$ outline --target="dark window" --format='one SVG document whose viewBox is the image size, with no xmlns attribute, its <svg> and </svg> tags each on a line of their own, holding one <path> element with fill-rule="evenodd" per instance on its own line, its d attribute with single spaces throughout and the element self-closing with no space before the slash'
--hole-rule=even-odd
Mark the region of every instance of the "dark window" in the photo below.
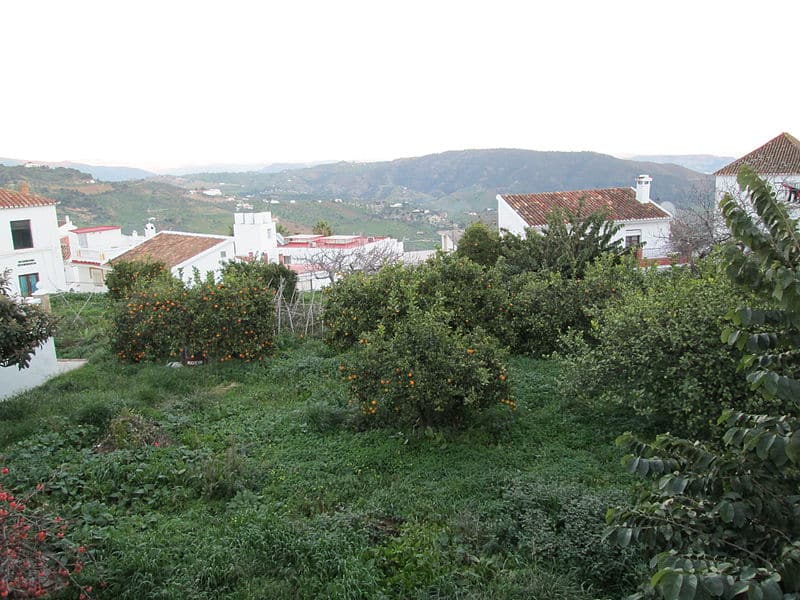
<svg viewBox="0 0 800 600">
<path fill-rule="evenodd" d="M 20 275 L 19 277 L 20 295 L 24 297 L 30 296 L 36 290 L 39 279 L 38 273 L 32 273 L 30 274 Z"/>
<path fill-rule="evenodd" d="M 18 221 L 10 221 L 13 247 L 15 249 L 20 249 L 33 248 L 33 239 L 30 224 L 30 220 L 22 220 Z"/>
<path fill-rule="evenodd" d="M 625 237 L 625 247 L 628 248 L 634 246 L 641 246 L 641 235 L 629 235 Z"/>
</svg>

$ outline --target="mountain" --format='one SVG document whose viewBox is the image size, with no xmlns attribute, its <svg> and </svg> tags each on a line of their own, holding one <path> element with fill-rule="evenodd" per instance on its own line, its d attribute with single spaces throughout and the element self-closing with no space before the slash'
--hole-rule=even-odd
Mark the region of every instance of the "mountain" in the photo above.
<svg viewBox="0 0 800 600">
<path fill-rule="evenodd" d="M 200 172 L 205 173 L 221 172 L 230 173 L 252 172 L 273 173 L 294 169 L 306 168 L 335 161 L 313 161 L 294 163 L 290 162 L 263 164 L 243 164 L 221 163 L 201 165 L 192 165 L 171 169 L 167 169 L 160 172 L 164 175 L 179 176 L 185 176 Z"/>
<path fill-rule="evenodd" d="M 719 169 L 735 160 L 735 157 L 729 157 L 701 154 L 697 155 L 642 155 L 631 157 L 630 160 L 641 161 L 646 161 L 658 163 L 667 163 L 679 165 L 698 172 L 708 174 L 713 173 Z"/>
<path fill-rule="evenodd" d="M 32 192 L 59 201 L 58 212 L 60 218 L 67 214 L 77 226 L 106 225 L 121 225 L 126 232 L 133 230 L 141 231 L 149 218 L 154 218 L 158 229 L 170 229 L 194 231 L 202 233 L 227 233 L 232 221 L 233 206 L 220 199 L 216 201 L 203 201 L 196 198 L 187 190 L 167 183 L 142 179 L 131 181 L 105 182 L 96 180 L 91 174 L 64 167 L 46 167 L 0 166 L 0 187 L 16 188 L 21 181 L 27 181 Z"/>
<path fill-rule="evenodd" d="M 653 177 L 652 196 L 656 201 L 668 201 L 679 207 L 694 204 L 700 189 L 708 189 L 711 177 L 677 165 L 625 160 L 593 152 L 547 152 L 513 149 L 453 151 L 419 157 L 369 163 L 340 162 L 276 173 L 196 173 L 191 175 L 192 180 L 233 186 L 238 193 L 280 199 L 326 199 L 339 198 L 371 202 L 410 202 L 451 211 L 481 210 L 493 207 L 497 193 L 530 193 L 610 187 L 633 186 L 637 175 L 647 173 Z"/>
<path fill-rule="evenodd" d="M 0 158 L 0 165 L 11 166 L 18 166 L 28 164 L 32 164 L 52 168 L 61 168 L 77 170 L 90 175 L 93 179 L 112 182 L 121 181 L 143 179 L 153 176 L 156 173 L 137 168 L 121 166 L 114 166 L 92 165 L 67 161 L 53 162 L 31 161 L 9 158 Z"/>
</svg>

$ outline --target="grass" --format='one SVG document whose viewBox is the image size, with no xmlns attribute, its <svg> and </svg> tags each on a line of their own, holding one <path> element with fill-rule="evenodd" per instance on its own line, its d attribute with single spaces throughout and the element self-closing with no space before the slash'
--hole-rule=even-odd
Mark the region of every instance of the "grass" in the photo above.
<svg viewBox="0 0 800 600">
<path fill-rule="evenodd" d="M 217 365 L 175 369 L 158 365 L 121 365 L 108 355 L 98 337 L 86 345 L 72 344 L 74 351 L 91 353 L 90 364 L 0 404 L 0 462 L 11 469 L 5 483 L 17 489 L 31 489 L 40 481 L 46 482 L 40 505 L 71 520 L 74 541 L 91 547 L 96 565 L 83 573 L 100 598 L 618 598 L 629 592 L 636 559 L 598 542 L 605 506 L 624 500 L 630 481 L 621 469 L 612 440 L 615 434 L 600 422 L 574 415 L 557 390 L 558 363 L 515 358 L 510 371 L 519 410 L 491 412 L 465 431 L 430 432 L 371 429 L 349 410 L 338 369 L 341 359 L 316 340 L 285 340 L 268 365 Z M 64 297 L 62 314 L 102 312 L 96 298 Z M 61 344 L 76 336 L 66 329 Z"/>
</svg>

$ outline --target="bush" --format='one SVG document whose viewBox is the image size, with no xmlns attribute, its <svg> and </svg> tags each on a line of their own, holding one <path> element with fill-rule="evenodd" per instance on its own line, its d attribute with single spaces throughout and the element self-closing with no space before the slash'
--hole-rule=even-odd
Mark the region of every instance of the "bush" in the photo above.
<svg viewBox="0 0 800 600">
<path fill-rule="evenodd" d="M 514 353 L 538 356 L 547 356 L 557 349 L 559 336 L 570 328 L 585 329 L 588 325 L 588 319 L 584 312 L 585 305 L 589 304 L 587 287 L 583 281 L 563 278 L 559 273 L 541 272 L 531 272 L 515 276 L 511 282 L 510 302 L 501 310 L 506 315 L 508 332 L 505 340 Z"/>
<path fill-rule="evenodd" d="M 56 320 L 37 306 L 23 303 L 16 298 L 10 296 L 10 288 L 8 283 L 9 271 L 0 272 L 0 367 L 15 365 L 20 369 L 28 367 L 31 359 L 38 347 L 54 334 L 56 326 Z"/>
<path fill-rule="evenodd" d="M 254 287 L 266 287 L 278 292 L 283 285 L 282 294 L 284 298 L 291 299 L 295 292 L 297 280 L 297 274 L 286 266 L 279 264 L 260 262 L 245 262 L 236 261 L 226 263 L 223 268 L 221 276 L 223 284 L 233 284 L 237 283 Z"/>
<path fill-rule="evenodd" d="M 155 281 L 162 281 L 171 279 L 171 274 L 165 263 L 158 261 L 120 261 L 115 263 L 112 272 L 106 277 L 106 286 L 108 290 L 108 296 L 113 300 L 121 300 L 127 298 L 136 286 L 146 286 Z"/>
<path fill-rule="evenodd" d="M 619 493 L 588 490 L 576 485 L 521 480 L 512 482 L 503 492 L 502 513 L 498 534 L 500 546 L 516 548 L 529 559 L 552 562 L 556 568 L 574 570 L 580 572 L 582 580 L 606 591 L 622 592 L 634 588 L 644 566 L 636 549 L 616 547 L 602 542 L 605 525 L 605 514 L 609 505 L 621 503 L 623 499 Z"/>
<path fill-rule="evenodd" d="M 416 299 L 419 306 L 428 310 L 435 309 L 450 312 L 450 327 L 466 329 L 482 328 L 496 337 L 501 338 L 507 325 L 502 309 L 508 302 L 508 295 L 503 275 L 499 269 L 493 268 L 487 269 L 468 259 L 454 254 L 440 255 L 421 264 L 417 271 Z"/>
<path fill-rule="evenodd" d="M 274 334 L 274 290 L 266 287 L 251 286 L 249 281 L 237 279 L 228 284 L 218 284 L 208 281 L 187 289 L 179 280 L 172 279 L 134 290 L 127 302 L 118 306 L 114 318 L 113 348 L 119 358 L 134 362 L 153 360 L 174 360 L 179 357 L 225 361 L 233 359 L 259 360 L 271 353 Z"/>
<path fill-rule="evenodd" d="M 720 336 L 723 326 L 722 316 L 739 302 L 741 297 L 730 283 L 716 274 L 713 264 L 707 264 L 699 275 L 676 267 L 667 273 L 650 273 L 647 290 L 631 292 L 594 313 L 596 319 L 586 336 L 577 335 L 561 338 L 568 355 L 563 378 L 567 393 L 596 408 L 612 406 L 621 407 L 641 417 L 645 428 L 695 435 L 707 435 L 724 407 L 728 406 L 743 409 L 763 409 L 766 405 L 750 398 L 745 380 L 737 373 L 738 353 L 720 344 Z"/>
<path fill-rule="evenodd" d="M 469 259 L 476 263 L 486 267 L 493 267 L 499 258 L 500 244 L 500 238 L 496 228 L 490 228 L 481 222 L 475 222 L 466 228 L 462 237 L 459 241 L 456 254 Z"/>
<path fill-rule="evenodd" d="M 326 342 L 334 348 L 341 351 L 352 347 L 363 333 L 376 331 L 380 327 L 389 335 L 411 310 L 440 310 L 448 319 L 447 323 L 453 328 L 470 329 L 480 327 L 498 337 L 507 325 L 501 311 L 508 298 L 501 272 L 497 269 L 486 269 L 466 258 L 450 254 L 438 256 L 417 267 L 405 267 L 401 265 L 386 266 L 373 276 L 357 273 L 344 278 L 327 289 L 325 310 Z"/>
<path fill-rule="evenodd" d="M 404 317 L 408 310 L 415 302 L 414 269 L 396 265 L 390 265 L 382 268 L 378 273 L 370 275 L 359 272 L 348 275 L 325 289 L 326 300 L 324 318 L 326 343 L 336 349 L 342 351 L 351 348 L 360 337 L 361 332 L 375 331 L 380 323 L 388 334 L 393 328 L 394 323 Z"/>
<path fill-rule="evenodd" d="M 468 419 L 488 407 L 502 403 L 514 408 L 507 376 L 506 358 L 494 339 L 479 329 L 469 332 L 451 329 L 447 324 L 448 316 L 438 312 L 415 312 L 399 324 L 392 335 L 380 330 L 361 338 L 359 347 L 341 368 L 349 387 L 350 397 L 368 417 L 381 424 L 421 426 L 461 426 Z"/>
</svg>

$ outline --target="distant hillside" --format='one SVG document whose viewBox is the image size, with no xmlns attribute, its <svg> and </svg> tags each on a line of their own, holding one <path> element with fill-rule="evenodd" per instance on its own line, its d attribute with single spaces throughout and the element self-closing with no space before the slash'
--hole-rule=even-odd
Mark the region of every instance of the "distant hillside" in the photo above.
<svg viewBox="0 0 800 600">
<path fill-rule="evenodd" d="M 11 166 L 16 166 L 23 165 L 30 162 L 52 168 L 57 168 L 74 169 L 90 175 L 93 179 L 110 182 L 143 179 L 153 176 L 156 173 L 137 168 L 121 166 L 112 166 L 92 165 L 67 161 L 55 162 L 31 161 L 9 158 L 0 158 L 0 165 Z"/>
<path fill-rule="evenodd" d="M 275 173 L 287 170 L 305 168 L 332 162 L 334 161 L 315 161 L 311 162 L 306 162 L 292 163 L 288 162 L 264 164 L 239 164 L 223 163 L 200 165 L 193 165 L 160 171 L 162 175 L 185 176 L 200 172 L 207 173 L 216 172 L 235 173 L 250 172 Z"/>
<path fill-rule="evenodd" d="M 97 181 L 88 173 L 62 167 L 52 168 L 46 167 L 0 166 L 0 187 L 16 188 L 20 182 L 27 181 L 32 192 L 60 201 L 58 208 L 59 218 L 68 215 L 79 226 L 112 224 L 121 225 L 126 232 L 133 230 L 141 231 L 149 218 L 154 218 L 158 229 L 177 229 L 207 233 L 227 233 L 232 222 L 231 214 L 235 208 L 229 203 L 201 201 L 194 198 L 184 189 L 161 182 L 144 180 L 116 182 Z"/>
<path fill-rule="evenodd" d="M 697 172 L 709 174 L 714 172 L 733 161 L 735 157 L 728 157 L 702 154 L 700 155 L 643 155 L 631 157 L 630 160 L 639 161 L 646 161 L 658 163 L 668 163 L 682 166 Z"/>
<path fill-rule="evenodd" d="M 654 199 L 671 202 L 677 206 L 686 206 L 695 202 L 697 190 L 708 186 L 711 177 L 676 165 L 624 160 L 594 152 L 545 152 L 509 149 L 457 151 L 385 162 L 363 163 L 342 162 L 270 174 L 253 172 L 243 173 L 198 173 L 191 175 L 191 179 L 228 184 L 240 194 L 256 194 L 274 198 L 319 199 L 339 198 L 375 202 L 412 202 L 452 211 L 480 210 L 494 206 L 496 193 L 530 193 L 603 187 L 633 186 L 637 175 L 647 173 L 653 177 L 652 194 Z"/>
</svg>

